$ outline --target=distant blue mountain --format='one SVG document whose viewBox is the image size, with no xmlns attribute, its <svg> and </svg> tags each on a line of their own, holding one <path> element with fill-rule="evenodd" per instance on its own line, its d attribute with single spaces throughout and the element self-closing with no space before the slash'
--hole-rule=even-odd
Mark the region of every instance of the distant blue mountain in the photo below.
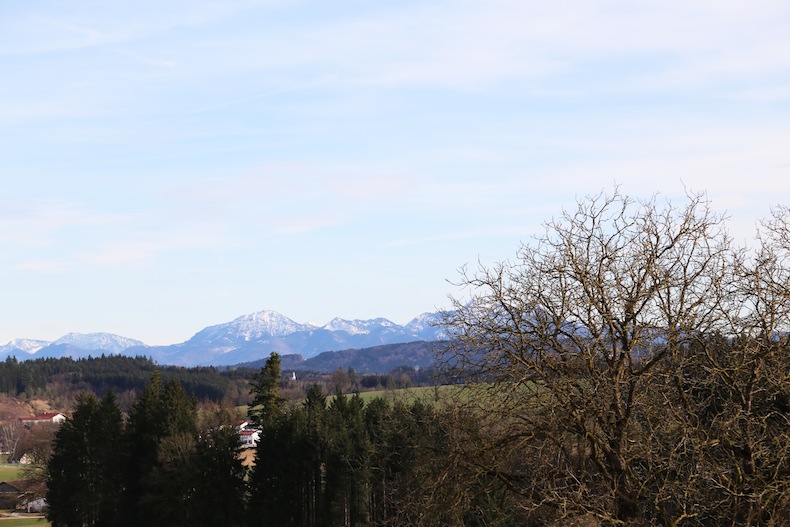
<svg viewBox="0 0 790 527">
<path fill-rule="evenodd" d="M 440 315 L 436 313 L 424 313 L 403 326 L 382 318 L 367 320 L 347 320 L 336 318 L 323 326 L 300 324 L 276 312 L 266 310 L 239 317 L 232 321 L 205 328 L 183 343 L 166 346 L 147 346 L 139 341 L 105 333 L 80 334 L 72 333 L 52 342 L 17 339 L 0 348 L 0 359 L 14 354 L 19 360 L 47 357 L 64 357 L 81 358 L 106 354 L 140 355 L 147 356 L 164 365 L 197 366 L 214 365 L 219 366 L 250 362 L 265 358 L 274 350 L 282 355 L 298 354 L 305 358 L 313 357 L 323 352 L 365 348 L 417 341 L 436 341 L 445 339 L 445 332 L 439 325 Z"/>
</svg>

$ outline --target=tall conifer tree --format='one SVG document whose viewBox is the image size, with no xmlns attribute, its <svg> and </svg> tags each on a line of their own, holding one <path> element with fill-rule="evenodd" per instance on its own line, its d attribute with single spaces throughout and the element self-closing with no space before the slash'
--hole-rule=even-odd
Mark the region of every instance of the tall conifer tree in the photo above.
<svg viewBox="0 0 790 527">
<path fill-rule="evenodd" d="M 47 497 L 50 508 L 48 517 L 53 526 L 114 526 L 119 508 L 119 498 L 122 486 L 118 454 L 122 422 L 121 414 L 113 392 L 111 392 L 99 403 L 94 394 L 79 394 L 73 416 L 60 427 L 55 436 L 53 453 L 48 463 Z"/>
</svg>

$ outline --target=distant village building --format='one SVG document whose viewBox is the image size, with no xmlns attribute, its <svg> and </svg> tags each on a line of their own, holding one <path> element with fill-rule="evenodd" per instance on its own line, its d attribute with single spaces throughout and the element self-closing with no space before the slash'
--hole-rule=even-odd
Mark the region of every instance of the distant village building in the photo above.
<svg viewBox="0 0 790 527">
<path fill-rule="evenodd" d="M 239 432 L 241 444 L 241 448 L 251 448 L 255 447 L 260 439 L 260 432 L 257 430 L 243 430 Z"/>
<path fill-rule="evenodd" d="M 234 429 L 238 432 L 240 439 L 240 447 L 243 449 L 251 448 L 255 447 L 260 439 L 260 431 L 250 426 L 251 424 L 249 420 L 241 420 L 233 423 Z"/>
<path fill-rule="evenodd" d="M 39 498 L 31 501 L 25 504 L 26 511 L 29 513 L 42 513 L 47 512 L 48 508 L 48 504 L 45 498 Z"/>
<path fill-rule="evenodd" d="M 27 416 L 19 417 L 20 423 L 28 428 L 32 425 L 47 424 L 59 424 L 65 421 L 66 417 L 63 413 L 57 412 L 51 412 L 47 413 L 43 413 L 33 416 Z"/>
<path fill-rule="evenodd" d="M 240 420 L 233 423 L 232 424 L 232 425 L 237 432 L 240 432 L 244 430 L 250 425 L 250 421 L 245 419 L 244 420 Z"/>
<path fill-rule="evenodd" d="M 7 509 L 25 509 L 29 512 L 43 512 L 46 508 L 46 501 L 43 497 L 46 492 L 46 485 L 41 481 L 33 479 L 26 479 L 0 482 L 0 507 Z"/>
</svg>

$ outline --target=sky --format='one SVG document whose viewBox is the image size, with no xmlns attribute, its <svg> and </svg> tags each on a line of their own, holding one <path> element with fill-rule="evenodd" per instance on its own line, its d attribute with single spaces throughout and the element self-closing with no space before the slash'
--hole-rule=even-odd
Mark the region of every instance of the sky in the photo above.
<svg viewBox="0 0 790 527">
<path fill-rule="evenodd" d="M 428 0 L 309 2 L 277 0 L 62 1 L 0 2 L 0 344 L 15 338 L 54 340 L 69 332 L 108 332 L 160 346 L 185 341 L 202 328 L 267 308 L 301 323 L 384 317 L 402 325 L 421 313 L 449 307 L 448 295 L 458 296 L 459 267 L 509 259 L 550 220 L 585 196 L 615 188 L 635 198 L 657 195 L 681 202 L 687 190 L 706 193 L 714 209 L 730 214 L 730 229 L 737 241 L 751 238 L 757 220 L 769 215 L 772 206 L 790 202 L 790 2 L 780 1 Z"/>
</svg>

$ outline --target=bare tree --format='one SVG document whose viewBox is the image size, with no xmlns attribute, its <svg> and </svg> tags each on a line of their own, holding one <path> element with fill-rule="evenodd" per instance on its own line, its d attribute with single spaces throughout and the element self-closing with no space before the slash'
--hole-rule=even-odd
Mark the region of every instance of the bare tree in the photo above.
<svg viewBox="0 0 790 527">
<path fill-rule="evenodd" d="M 8 455 L 9 460 L 16 460 L 16 450 L 24 431 L 24 427 L 21 424 L 18 419 L 11 419 L 0 428 L 0 431 L 4 448 Z"/>
<path fill-rule="evenodd" d="M 695 493 L 697 523 L 740 526 L 785 524 L 790 513 L 790 372 L 790 211 L 783 206 L 775 210 L 771 219 L 762 222 L 757 236 L 758 246 L 752 253 L 736 261 L 736 278 L 733 283 L 726 338 L 699 338 L 693 349 L 681 362 L 679 381 L 683 398 L 668 402 L 667 406 L 675 408 L 674 422 L 682 424 L 682 441 L 688 458 L 695 461 L 694 483 L 680 479 L 667 490 L 674 494 L 679 487 Z"/>
<path fill-rule="evenodd" d="M 470 469 L 503 481 L 536 523 L 586 518 L 608 525 L 663 523 L 677 524 L 690 515 L 681 504 L 658 500 L 656 489 L 666 487 L 667 470 L 655 472 L 654 455 L 665 455 L 666 439 L 683 437 L 683 433 L 668 434 L 665 419 L 673 410 L 662 410 L 660 393 L 677 388 L 674 366 L 700 335 L 723 330 L 728 321 L 725 314 L 730 303 L 734 253 L 721 215 L 711 211 L 704 195 L 692 194 L 681 207 L 668 202 L 634 200 L 616 191 L 611 195 L 597 195 L 580 200 L 576 208 L 545 224 L 545 233 L 521 248 L 515 260 L 480 268 L 473 274 L 464 268 L 459 285 L 472 294 L 454 300 L 453 310 L 443 313 L 455 343 L 440 357 L 446 370 L 467 384 L 459 402 L 474 408 L 488 432 L 461 457 Z"/>
</svg>

